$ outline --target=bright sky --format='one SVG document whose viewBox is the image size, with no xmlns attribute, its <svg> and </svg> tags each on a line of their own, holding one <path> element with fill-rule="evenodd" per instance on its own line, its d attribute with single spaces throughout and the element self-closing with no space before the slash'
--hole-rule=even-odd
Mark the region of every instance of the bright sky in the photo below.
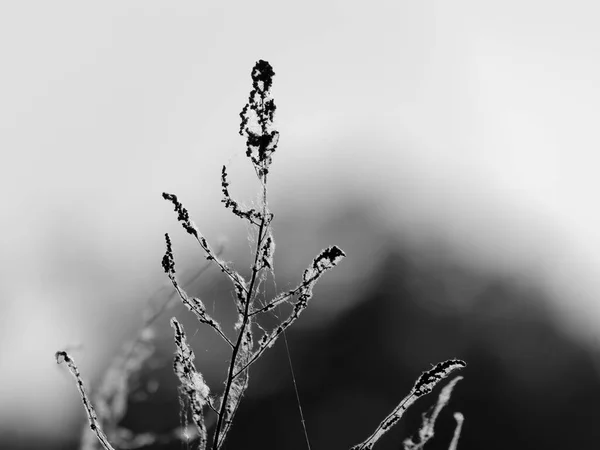
<svg viewBox="0 0 600 450">
<path fill-rule="evenodd" d="M 445 234 L 474 264 L 536 274 L 556 296 L 557 305 L 585 332 L 600 321 L 600 233 L 598 132 L 600 113 L 600 30 L 596 24 L 600 7 L 593 1 L 382 1 L 224 2 L 207 7 L 205 2 L 143 1 L 120 2 L 33 1 L 7 2 L 0 7 L 0 147 L 4 156 L 0 171 L 2 206 L 0 244 L 0 424 L 27 429 L 27 422 L 59 436 L 78 411 L 58 412 L 66 394 L 71 402 L 76 395 L 72 384 L 50 365 L 54 351 L 68 343 L 85 341 L 87 355 L 105 352 L 99 342 L 106 331 L 107 310 L 123 308 L 123 322 L 134 309 L 117 299 L 151 293 L 161 270 L 154 259 L 162 253 L 162 235 L 174 222 L 159 195 L 164 190 L 196 199 L 196 210 L 219 217 L 219 165 L 232 159 L 236 172 L 241 165 L 244 141 L 237 136 L 238 114 L 248 94 L 252 64 L 260 58 L 269 60 L 277 73 L 273 91 L 278 108 L 281 177 L 273 176 L 274 190 L 282 196 L 306 189 L 298 204 L 305 204 L 332 182 L 327 174 L 334 169 L 339 175 L 326 195 L 377 195 L 400 206 L 381 212 L 389 227 L 405 229 L 416 240 L 425 229 Z M 82 365 L 92 374 L 101 367 L 91 355 Z M 208 223 L 204 232 L 219 235 L 219 223 Z"/>
</svg>

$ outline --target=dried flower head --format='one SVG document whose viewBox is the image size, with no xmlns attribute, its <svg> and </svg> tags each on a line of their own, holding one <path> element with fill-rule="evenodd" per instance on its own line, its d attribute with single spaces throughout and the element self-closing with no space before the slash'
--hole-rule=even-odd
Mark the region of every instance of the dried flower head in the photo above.
<svg viewBox="0 0 600 450">
<path fill-rule="evenodd" d="M 261 181 L 265 182 L 272 159 L 272 155 L 276 150 L 279 139 L 279 132 L 273 129 L 273 122 L 276 106 L 271 96 L 270 89 L 272 85 L 272 79 L 275 74 L 271 66 L 267 61 L 259 60 L 255 65 L 251 73 L 253 84 L 247 103 L 243 108 L 240 114 L 241 121 L 239 133 L 242 137 L 245 133 L 247 139 L 246 144 L 247 148 L 246 155 L 251 159 L 258 177 Z"/>
</svg>

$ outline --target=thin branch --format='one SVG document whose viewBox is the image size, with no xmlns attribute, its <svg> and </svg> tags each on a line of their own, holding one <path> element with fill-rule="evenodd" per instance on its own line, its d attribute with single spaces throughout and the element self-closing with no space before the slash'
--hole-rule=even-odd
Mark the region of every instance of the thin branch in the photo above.
<svg viewBox="0 0 600 450">
<path fill-rule="evenodd" d="M 218 322 L 207 314 L 206 313 L 204 304 L 201 300 L 195 297 L 189 297 L 185 291 L 179 287 L 174 278 L 171 280 L 182 301 L 197 317 L 200 322 L 207 324 L 213 328 L 231 348 L 233 344 L 229 338 L 222 331 Z"/>
<path fill-rule="evenodd" d="M 226 165 L 222 165 L 221 184 L 223 196 L 221 202 L 224 203 L 226 208 L 231 210 L 234 215 L 247 220 L 254 225 L 259 226 L 261 218 L 261 213 L 255 210 L 254 208 L 247 210 L 242 209 L 236 201 L 231 198 L 228 188 L 229 184 L 227 177 Z"/>
<path fill-rule="evenodd" d="M 303 290 L 307 288 L 310 284 L 317 281 L 321 274 L 317 272 L 312 276 L 292 290 L 278 294 L 276 297 L 267 304 L 260 308 L 250 312 L 250 317 L 258 314 L 265 313 L 286 302 L 292 297 L 298 294 Z"/>
<path fill-rule="evenodd" d="M 216 407 L 214 406 L 212 398 L 209 398 L 207 403 L 210 409 L 218 416 L 220 414 Z"/>
<path fill-rule="evenodd" d="M 184 305 L 192 312 L 193 312 L 201 323 L 204 323 L 210 326 L 233 348 L 233 344 L 229 338 L 223 332 L 218 322 L 206 313 L 206 308 L 201 300 L 195 297 L 190 297 L 179 285 L 176 279 L 174 261 L 171 242 L 168 234 L 165 234 L 166 247 L 166 251 L 162 261 L 162 266 L 172 283 Z"/>
<path fill-rule="evenodd" d="M 303 284 L 301 285 L 300 294 L 289 317 L 270 333 L 265 333 L 259 341 L 259 348 L 249 359 L 247 363 L 243 366 L 234 374 L 234 378 L 238 376 L 260 357 L 267 349 L 271 347 L 283 332 L 297 320 L 303 311 L 308 305 L 308 301 L 312 298 L 314 286 L 321 275 L 336 266 L 346 255 L 338 246 L 331 246 L 321 251 L 319 255 L 315 257 L 310 267 L 305 270 L 303 276 Z"/>
<path fill-rule="evenodd" d="M 419 429 L 417 442 L 414 442 L 410 437 L 404 441 L 404 450 L 422 450 L 425 445 L 434 435 L 434 431 L 435 423 L 442 409 L 446 406 L 450 399 L 453 390 L 455 386 L 463 377 L 461 376 L 457 376 L 446 385 L 441 391 L 436 404 L 432 412 L 429 416 L 427 414 L 423 414 L 423 422 L 421 428 Z"/>
<path fill-rule="evenodd" d="M 160 307 L 152 313 L 150 317 L 146 318 L 143 329 L 151 325 L 172 305 L 175 298 L 173 292 L 169 297 L 167 301 L 162 303 Z M 211 266 L 210 262 L 207 262 L 186 284 L 191 284 L 197 281 Z M 217 251 L 216 255 L 221 256 L 225 248 L 221 245 Z"/>
<path fill-rule="evenodd" d="M 437 384 L 455 370 L 465 367 L 467 363 L 458 359 L 453 359 L 439 363 L 430 370 L 422 373 L 409 393 L 387 417 L 382 421 L 373 434 L 362 443 L 352 447 L 351 450 L 371 450 L 376 442 L 400 420 L 406 410 L 419 398 L 431 392 Z"/>
<path fill-rule="evenodd" d="M 460 437 L 464 420 L 464 417 L 462 413 L 458 412 L 457 411 L 454 415 L 454 419 L 455 419 L 457 423 L 451 443 L 448 450 L 455 450 L 457 449 L 458 441 Z"/>
<path fill-rule="evenodd" d="M 193 222 L 190 220 L 188 211 L 186 209 L 174 194 L 163 193 L 162 195 L 164 199 L 169 201 L 173 204 L 175 212 L 178 212 L 178 221 L 180 221 L 184 229 L 196 239 L 206 254 L 206 259 L 210 261 L 214 261 L 219 267 L 221 271 L 227 275 L 237 289 L 247 292 L 247 289 L 245 281 L 241 275 L 229 267 L 224 262 L 220 260 L 215 252 L 209 245 L 205 237 L 200 232 Z"/>
<path fill-rule="evenodd" d="M 90 428 L 93 431 L 105 450 L 115 450 L 109 442 L 107 437 L 103 431 L 98 420 L 96 413 L 90 400 L 85 390 L 83 381 L 75 362 L 69 354 L 65 351 L 59 351 L 54 354 L 58 365 L 65 361 L 71 374 L 76 380 L 81 399 L 87 414 L 87 416 Z"/>
</svg>

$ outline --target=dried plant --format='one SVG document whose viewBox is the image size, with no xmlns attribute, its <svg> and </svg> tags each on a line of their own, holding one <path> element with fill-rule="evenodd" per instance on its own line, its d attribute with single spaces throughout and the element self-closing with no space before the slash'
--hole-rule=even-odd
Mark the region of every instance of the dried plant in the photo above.
<svg viewBox="0 0 600 450">
<path fill-rule="evenodd" d="M 275 244 L 271 226 L 274 216 L 268 209 L 267 184 L 273 155 L 277 149 L 280 134 L 272 127 L 276 108 L 270 92 L 274 73 L 269 62 L 258 60 L 251 73 L 253 88 L 240 114 L 241 122 L 239 134 L 246 137 L 246 155 L 251 162 L 261 187 L 257 208 L 244 208 L 230 196 L 227 169 L 224 165 L 221 172 L 222 203 L 236 216 L 247 222 L 256 235 L 250 275 L 247 280 L 219 256 L 192 221 L 187 210 L 174 194 L 163 193 L 163 198 L 171 203 L 184 230 L 197 241 L 209 263 L 217 266 L 232 283 L 237 316 L 233 331 L 227 331 L 208 313 L 202 300 L 187 293 L 177 279 L 172 244 L 169 234 L 165 234 L 166 251 L 162 259 L 162 266 L 182 304 L 193 313 L 199 322 L 212 328 L 232 351 L 222 393 L 214 395 L 194 363 L 195 356 L 182 325 L 175 317 L 171 319 L 175 343 L 174 371 L 180 383 L 180 393 L 185 399 L 184 406 L 189 408 L 195 429 L 192 433 L 176 430 L 166 438 L 192 437 L 200 450 L 204 450 L 209 446 L 214 450 L 222 449 L 249 382 L 249 369 L 290 327 L 307 307 L 315 285 L 324 273 L 335 267 L 346 255 L 338 246 L 331 246 L 321 251 L 303 272 L 301 280 L 295 288 L 276 295 L 271 300 L 265 300 L 260 289 L 269 274 L 273 277 L 273 259 Z M 71 356 L 63 350 L 56 353 L 57 363 L 66 362 L 77 383 L 92 433 L 87 433 L 83 449 L 90 450 L 98 448 L 112 449 L 109 439 L 121 448 L 133 448 L 161 441 L 162 437 L 148 433 L 136 435 L 117 426 L 125 413 L 129 379 L 141 370 L 143 362 L 153 353 L 151 321 L 143 326 L 143 331 L 105 377 L 105 382 L 95 398 L 101 413 L 97 414 L 86 392 L 77 367 Z M 350 450 L 369 450 L 394 425 L 417 399 L 431 392 L 436 385 L 456 370 L 466 365 L 462 360 L 452 359 L 438 364 L 421 375 L 409 393 L 364 442 Z M 461 377 L 456 377 L 442 391 L 432 415 L 424 417 L 417 444 L 408 438 L 404 444 L 406 450 L 420 449 L 433 435 L 433 427 L 440 410 L 447 404 L 453 388 Z M 285 303 L 291 306 L 291 312 L 269 331 L 258 324 L 258 318 Z M 455 450 L 462 423 L 462 416 L 459 412 L 455 416 L 458 425 L 450 447 Z M 205 413 L 215 414 L 216 423 L 209 439 Z M 304 429 L 309 449 L 308 435 Z"/>
</svg>

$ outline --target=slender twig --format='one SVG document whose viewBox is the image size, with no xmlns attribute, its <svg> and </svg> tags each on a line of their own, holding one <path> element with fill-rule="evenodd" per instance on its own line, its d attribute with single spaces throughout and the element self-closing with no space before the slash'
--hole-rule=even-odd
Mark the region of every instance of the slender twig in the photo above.
<svg viewBox="0 0 600 450">
<path fill-rule="evenodd" d="M 307 280 L 303 282 L 295 288 L 291 290 L 277 295 L 275 298 L 265 305 L 258 309 L 252 310 L 250 313 L 250 317 L 258 314 L 265 313 L 282 304 L 283 303 L 288 302 L 290 298 L 300 293 L 302 290 L 307 288 L 310 283 L 317 281 L 321 274 L 317 273 L 311 277 Z"/>
<path fill-rule="evenodd" d="M 193 312 L 195 313 L 201 323 L 209 324 L 223 339 L 230 347 L 234 347 L 231 341 L 224 333 L 221 329 L 218 323 L 207 314 L 201 301 L 197 298 L 190 298 L 187 294 L 178 284 L 174 282 L 174 286 L 183 303 Z"/>
<path fill-rule="evenodd" d="M 259 347 L 244 365 L 234 374 L 234 378 L 238 376 L 242 373 L 263 354 L 266 350 L 272 346 L 282 333 L 296 321 L 307 306 L 313 294 L 312 290 L 318 279 L 323 274 L 337 265 L 346 255 L 338 246 L 332 246 L 324 250 L 312 261 L 311 266 L 304 271 L 303 278 L 303 288 L 301 289 L 299 298 L 294 305 L 293 309 L 289 317 L 285 320 L 270 333 L 265 333 L 259 341 Z"/>
<path fill-rule="evenodd" d="M 169 235 L 165 233 L 166 248 L 166 252 L 163 258 L 162 263 L 163 269 L 168 276 L 183 303 L 190 311 L 194 313 L 200 322 L 210 326 L 233 348 L 233 344 L 223 332 L 218 322 L 211 317 L 206 313 L 206 309 L 202 301 L 195 297 L 189 297 L 187 294 L 179 285 L 175 275 L 175 267 L 171 241 Z"/>
<path fill-rule="evenodd" d="M 464 421 L 464 417 L 462 413 L 458 412 L 456 412 L 453 416 L 457 423 L 453 436 L 451 443 L 448 450 L 455 450 L 457 449 L 458 441 L 460 437 Z"/>
<path fill-rule="evenodd" d="M 83 405 L 86 411 L 90 428 L 95 434 L 105 450 L 114 450 L 114 449 L 109 442 L 107 437 L 103 431 L 98 420 L 95 410 L 85 390 L 83 381 L 80 375 L 79 371 L 75 362 L 69 354 L 65 351 L 59 351 L 55 353 L 55 357 L 58 364 L 66 363 L 72 376 L 76 379 L 77 385 Z"/>
<path fill-rule="evenodd" d="M 175 210 L 178 214 L 178 219 L 181 223 L 183 228 L 196 239 L 199 244 L 206 254 L 206 259 L 210 261 L 214 261 L 219 267 L 230 279 L 234 283 L 235 288 L 247 292 L 243 277 L 231 268 L 227 266 L 227 264 L 219 259 L 213 249 L 211 248 L 206 239 L 200 232 L 193 222 L 190 220 L 188 211 L 179 201 L 176 195 L 167 193 L 163 193 L 162 195 L 164 199 L 170 201 L 173 205 Z"/>
<path fill-rule="evenodd" d="M 439 363 L 430 370 L 422 373 L 407 396 L 403 399 L 389 415 L 383 420 L 370 437 L 360 444 L 352 447 L 351 450 L 371 450 L 376 442 L 394 425 L 399 422 L 405 411 L 419 398 L 431 392 L 437 384 L 455 370 L 460 369 L 467 365 L 463 360 L 453 359 Z"/>
<path fill-rule="evenodd" d="M 434 429 L 436 421 L 442 409 L 446 406 L 450 399 L 453 390 L 455 386 L 463 377 L 461 376 L 457 376 L 447 384 L 441 391 L 436 404 L 430 415 L 424 414 L 423 417 L 423 423 L 419 430 L 416 443 L 413 439 L 409 438 L 404 441 L 404 450 L 422 450 L 426 443 L 434 437 Z"/>
</svg>

